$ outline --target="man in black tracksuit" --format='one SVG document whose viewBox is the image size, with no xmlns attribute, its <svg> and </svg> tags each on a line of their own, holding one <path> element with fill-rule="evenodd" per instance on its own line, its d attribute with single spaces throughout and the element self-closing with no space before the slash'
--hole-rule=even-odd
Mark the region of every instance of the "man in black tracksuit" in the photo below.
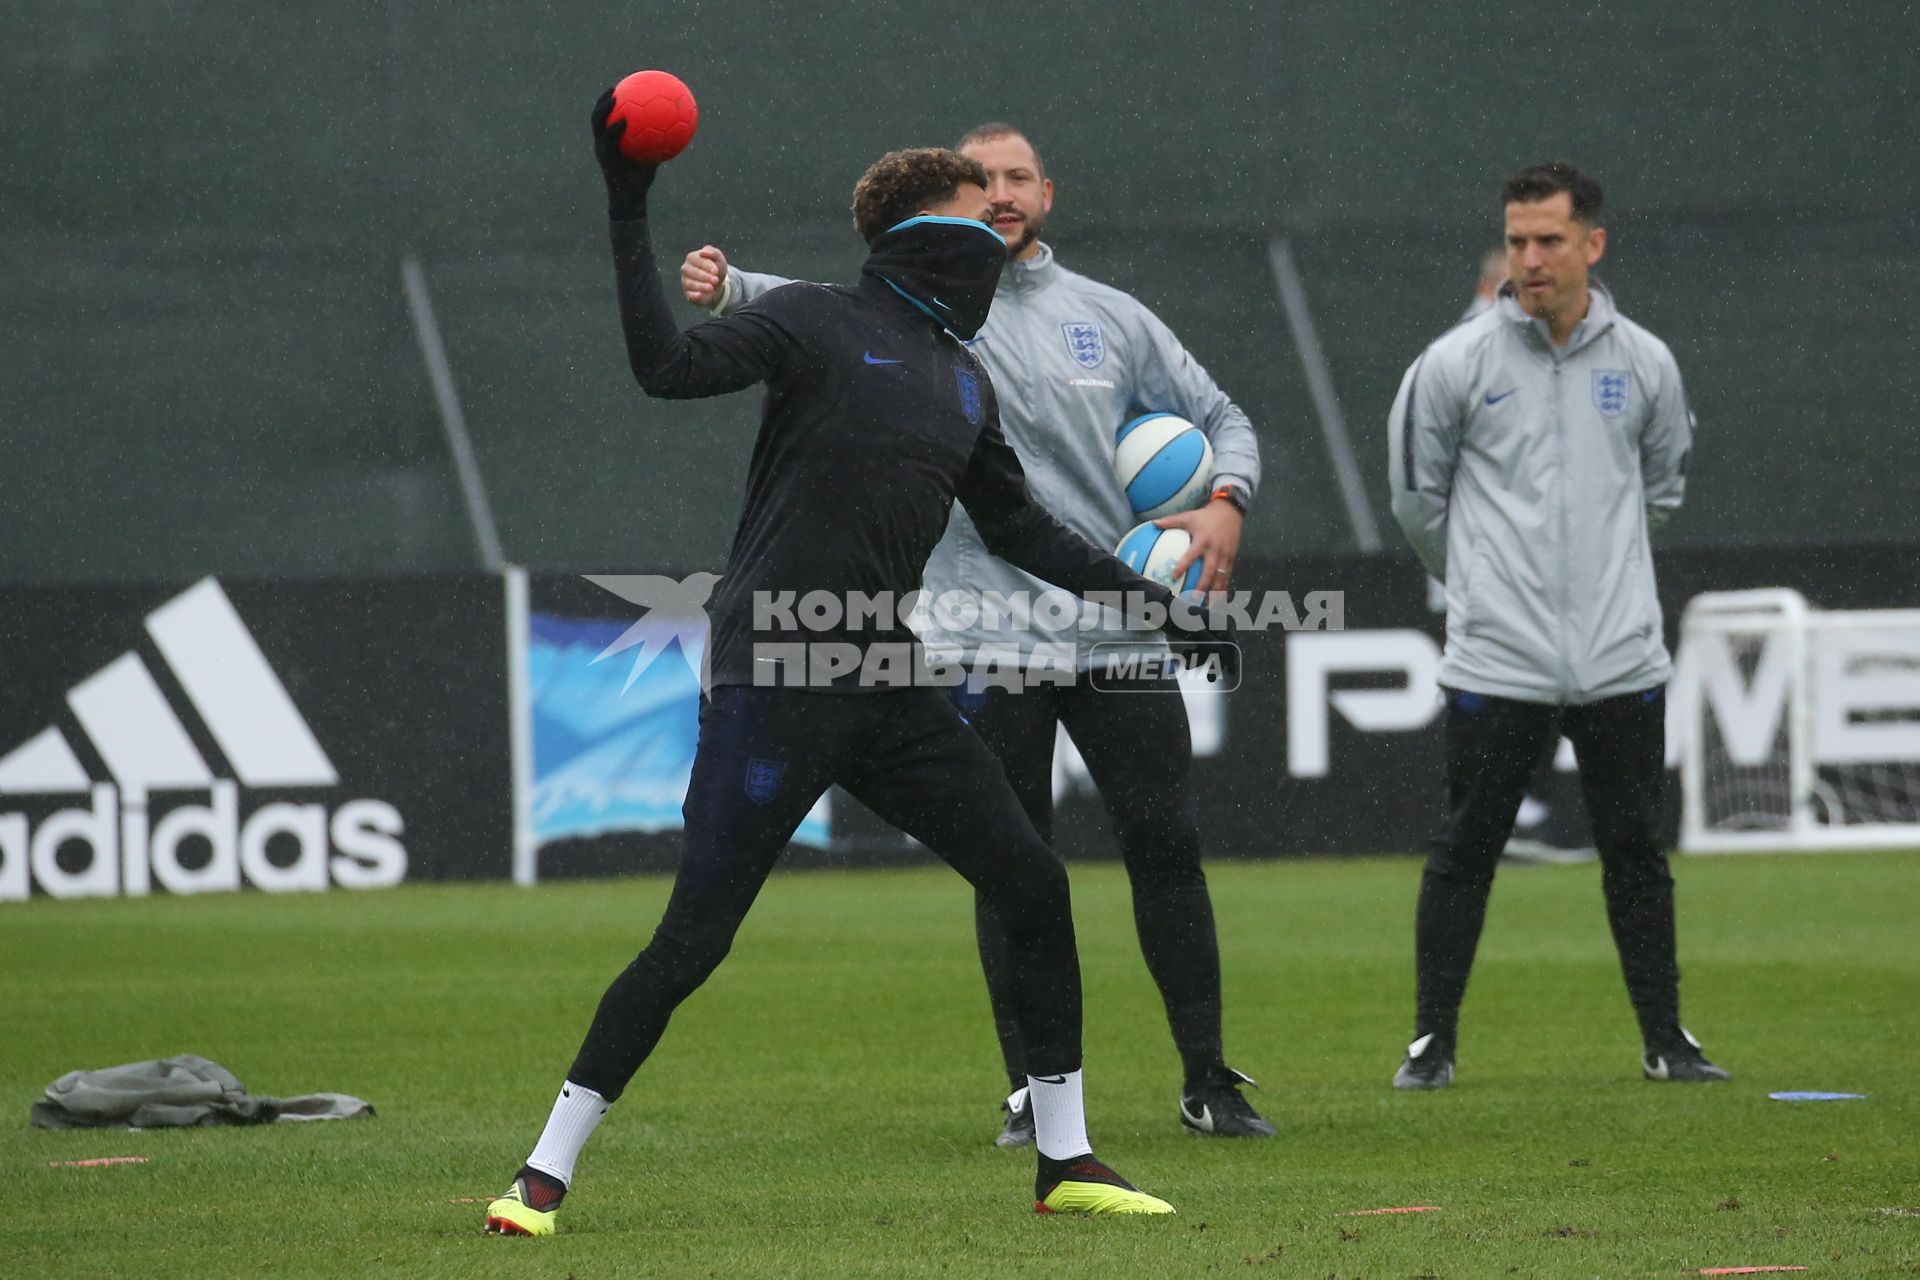
<svg viewBox="0 0 1920 1280">
<path fill-rule="evenodd" d="M 768 391 L 726 579 L 712 602 L 711 680 L 685 810 L 685 853 L 666 912 L 650 943 L 607 990 L 533 1155 L 487 1214 L 490 1230 L 547 1235 L 584 1140 L 654 1047 L 673 1009 L 712 973 L 798 822 L 830 784 L 838 784 L 950 863 L 1001 912 L 1021 979 L 1019 1014 L 1028 1050 L 1040 1151 L 1036 1191 L 1039 1210 L 1168 1213 L 1172 1207 L 1133 1188 L 1092 1157 L 1080 1104 L 1081 986 L 1065 870 L 1026 817 L 999 764 L 938 689 L 915 677 L 922 658 L 897 610 L 818 627 L 790 605 L 816 591 L 833 600 L 908 598 L 958 498 L 996 554 L 1077 593 L 1123 592 L 1165 608 L 1172 596 L 1060 524 L 1029 497 L 1017 457 L 1000 432 L 991 383 L 965 344 L 985 319 L 1006 251 L 986 221 L 985 175 L 977 163 L 943 150 L 896 151 L 874 165 L 855 190 L 855 225 L 871 247 L 856 286 L 788 285 L 729 317 L 679 331 L 654 266 L 644 201 L 655 170 L 622 157 L 605 96 L 594 114 L 596 149 L 607 180 L 622 320 L 634 375 L 648 395 L 675 399 L 717 395 L 765 382 Z M 911 660 L 891 667 L 868 659 L 889 649 Z"/>
</svg>

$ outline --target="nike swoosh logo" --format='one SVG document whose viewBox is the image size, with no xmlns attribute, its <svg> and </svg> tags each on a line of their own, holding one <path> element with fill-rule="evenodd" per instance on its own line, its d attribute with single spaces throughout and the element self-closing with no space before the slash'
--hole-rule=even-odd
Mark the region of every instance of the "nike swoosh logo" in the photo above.
<svg viewBox="0 0 1920 1280">
<path fill-rule="evenodd" d="M 1035 1076 L 1031 1078 L 1037 1082 L 1060 1085 L 1066 1083 L 1066 1079 L 1064 1075 L 1056 1076 Z"/>
<path fill-rule="evenodd" d="M 1191 1125 L 1203 1131 L 1212 1132 L 1214 1127 L 1209 1106 L 1204 1103 L 1199 1109 L 1197 1113 L 1188 1108 L 1186 1101 L 1182 1099 L 1181 1108 L 1183 1115 Z"/>
<path fill-rule="evenodd" d="M 1485 396 L 1485 404 L 1489 406 L 1495 405 L 1516 393 L 1517 388 L 1496 395 L 1489 393 Z"/>
<path fill-rule="evenodd" d="M 869 365 L 887 365 L 901 363 L 902 359 L 876 357 L 870 352 L 864 352 L 865 363 Z"/>
</svg>

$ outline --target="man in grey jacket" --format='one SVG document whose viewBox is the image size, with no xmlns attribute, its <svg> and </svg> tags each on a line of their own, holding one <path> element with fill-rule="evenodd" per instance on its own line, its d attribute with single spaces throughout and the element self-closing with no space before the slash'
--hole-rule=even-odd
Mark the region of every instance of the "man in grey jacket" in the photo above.
<svg viewBox="0 0 1920 1280">
<path fill-rule="evenodd" d="M 1141 643 L 1116 617 L 1085 631 L 1074 621 L 1033 617 L 1014 630 L 988 611 L 936 611 L 926 620 L 922 638 L 959 655 L 976 672 L 993 667 L 1003 678 L 957 691 L 962 712 L 998 756 L 1035 827 L 1052 843 L 1052 764 L 1059 725 L 1065 725 L 1109 808 L 1133 891 L 1136 927 L 1148 966 L 1161 992 L 1184 1073 L 1180 1119 L 1191 1132 L 1262 1138 L 1276 1131 L 1238 1092 L 1250 1079 L 1224 1064 L 1218 947 L 1188 787 L 1192 750 L 1183 697 L 1173 679 L 1112 697 L 1084 679 L 1097 643 Z M 1112 469 L 1116 430 L 1131 417 L 1152 410 L 1180 414 L 1208 435 L 1214 460 L 1208 504 L 1158 523 L 1186 529 L 1194 541 L 1174 574 L 1200 559 L 1208 592 L 1229 588 L 1242 522 L 1261 475 L 1257 439 L 1245 416 L 1153 313 L 1131 296 L 1062 268 L 1040 236 L 1055 191 L 1030 140 L 1012 125 L 993 123 L 974 128 L 955 148 L 986 168 L 994 223 L 1010 252 L 987 322 L 969 345 L 993 377 L 1005 432 L 1021 459 L 1032 494 L 1066 524 L 1100 546 L 1114 547 L 1136 520 Z M 1010 1085 L 1000 1146 L 1024 1145 L 1034 1139 L 1024 1051 L 1016 1025 L 1005 933 L 983 900 L 976 899 L 977 936 Z M 990 555 L 966 514 L 957 511 L 924 570 L 928 596 L 1049 593 L 1050 585 Z M 739 270 L 710 244 L 686 257 L 681 282 L 688 300 L 721 314 L 789 281 Z M 1079 673 L 1070 683 L 1051 678 L 1009 688 L 1004 668 L 1069 664 Z"/>
<path fill-rule="evenodd" d="M 1664 785 L 1664 687 L 1670 673 L 1647 531 L 1681 504 L 1694 427 L 1676 364 L 1664 343 L 1622 315 L 1589 270 L 1605 252 L 1601 186 L 1568 164 L 1551 163 L 1521 169 L 1502 190 L 1510 277 L 1492 308 L 1459 324 L 1428 347 L 1404 377 L 1389 423 L 1393 512 L 1428 570 L 1446 585 L 1447 639 L 1439 677 L 1446 694 L 1447 819 L 1424 871 L 1418 909 L 1416 1035 L 1393 1081 L 1398 1089 L 1444 1088 L 1454 1075 L 1457 1021 L 1499 856 L 1536 760 L 1556 733 L 1572 739 L 1600 860 L 1609 921 L 1642 1035 L 1644 1075 L 1654 1080 L 1725 1080 L 1680 1022 L 1673 891 L 1660 831 Z"/>
</svg>

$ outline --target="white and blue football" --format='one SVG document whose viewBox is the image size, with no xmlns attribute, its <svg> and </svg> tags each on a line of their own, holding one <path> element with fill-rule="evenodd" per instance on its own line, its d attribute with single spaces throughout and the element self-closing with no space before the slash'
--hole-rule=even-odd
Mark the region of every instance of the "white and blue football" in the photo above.
<svg viewBox="0 0 1920 1280">
<path fill-rule="evenodd" d="M 1126 491 L 1132 511 L 1138 519 L 1150 520 L 1200 507 L 1207 500 L 1213 464 L 1212 448 L 1204 433 L 1190 421 L 1173 413 L 1157 412 L 1136 417 L 1122 426 L 1116 435 L 1115 476 Z"/>
</svg>

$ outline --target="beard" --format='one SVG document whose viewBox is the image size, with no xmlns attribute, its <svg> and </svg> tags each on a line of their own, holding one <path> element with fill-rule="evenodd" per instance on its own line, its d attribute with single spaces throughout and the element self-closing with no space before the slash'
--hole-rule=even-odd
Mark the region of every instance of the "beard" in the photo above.
<svg viewBox="0 0 1920 1280">
<path fill-rule="evenodd" d="M 1021 214 L 1020 233 L 1015 239 L 1008 241 L 1008 256 L 1010 260 L 1027 251 L 1037 240 L 1044 226 L 1044 215 L 1029 217 Z"/>
</svg>

